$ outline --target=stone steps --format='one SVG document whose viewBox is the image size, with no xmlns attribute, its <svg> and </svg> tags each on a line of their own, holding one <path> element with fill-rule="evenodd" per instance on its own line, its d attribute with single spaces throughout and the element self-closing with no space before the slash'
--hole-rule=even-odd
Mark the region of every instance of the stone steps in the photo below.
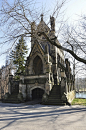
<svg viewBox="0 0 86 130">
<path fill-rule="evenodd" d="M 61 94 L 60 90 L 60 86 L 58 85 L 54 85 L 50 93 L 48 100 L 45 104 L 50 105 L 65 105 L 65 104 L 61 99 L 61 97 L 60 92 Z"/>
<path fill-rule="evenodd" d="M 18 93 L 14 93 L 10 95 L 7 99 L 3 100 L 4 103 L 20 103 L 20 102 L 17 97 Z"/>
</svg>

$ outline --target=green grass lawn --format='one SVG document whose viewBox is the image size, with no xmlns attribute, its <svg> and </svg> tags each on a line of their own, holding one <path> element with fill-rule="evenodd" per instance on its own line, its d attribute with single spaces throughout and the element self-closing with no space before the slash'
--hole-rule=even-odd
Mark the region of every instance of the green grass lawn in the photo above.
<svg viewBox="0 0 86 130">
<path fill-rule="evenodd" d="M 75 98 L 71 104 L 72 105 L 81 105 L 86 106 L 86 99 L 83 99 Z"/>
</svg>

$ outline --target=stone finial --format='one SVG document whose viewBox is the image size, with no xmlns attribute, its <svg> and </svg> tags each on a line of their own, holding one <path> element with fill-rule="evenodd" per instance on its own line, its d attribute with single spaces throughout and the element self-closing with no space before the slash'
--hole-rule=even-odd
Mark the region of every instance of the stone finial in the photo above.
<svg viewBox="0 0 86 130">
<path fill-rule="evenodd" d="M 55 31 L 55 18 L 50 16 L 51 29 L 51 31 Z"/>
<path fill-rule="evenodd" d="M 32 22 L 31 25 L 31 31 L 34 32 L 36 28 L 36 26 L 35 22 Z"/>
<path fill-rule="evenodd" d="M 43 14 L 41 14 L 41 21 L 43 21 Z"/>
</svg>

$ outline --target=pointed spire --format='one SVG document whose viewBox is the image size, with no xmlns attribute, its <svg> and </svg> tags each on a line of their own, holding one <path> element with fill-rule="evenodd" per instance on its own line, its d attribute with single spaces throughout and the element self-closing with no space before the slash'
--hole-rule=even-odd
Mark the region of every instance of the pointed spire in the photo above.
<svg viewBox="0 0 86 130">
<path fill-rule="evenodd" d="M 55 31 L 55 18 L 50 16 L 51 27 L 51 31 Z"/>
<path fill-rule="evenodd" d="M 43 21 L 43 14 L 41 14 L 41 21 Z"/>
</svg>

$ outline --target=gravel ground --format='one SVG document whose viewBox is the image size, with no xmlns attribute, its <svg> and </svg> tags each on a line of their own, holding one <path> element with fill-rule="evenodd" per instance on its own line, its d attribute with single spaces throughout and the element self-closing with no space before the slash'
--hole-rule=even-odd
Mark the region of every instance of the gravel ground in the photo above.
<svg viewBox="0 0 86 130">
<path fill-rule="evenodd" d="M 30 105 L 24 103 L 22 104 L 12 104 L 0 103 L 0 130 L 86 130 L 86 107 L 77 105 L 73 106 L 60 106 L 42 105 L 38 104 Z"/>
</svg>

